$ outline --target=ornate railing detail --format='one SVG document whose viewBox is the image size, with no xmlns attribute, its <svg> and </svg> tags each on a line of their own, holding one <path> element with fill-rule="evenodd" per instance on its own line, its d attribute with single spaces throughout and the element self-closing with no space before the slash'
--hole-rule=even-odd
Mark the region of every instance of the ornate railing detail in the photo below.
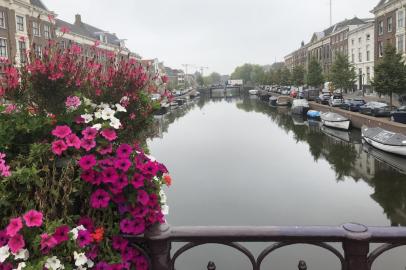
<svg viewBox="0 0 406 270">
<path fill-rule="evenodd" d="M 384 253 L 392 249 L 402 246 L 406 246 L 406 228 L 400 227 L 367 227 L 360 224 L 351 223 L 336 227 L 319 226 L 301 227 L 175 227 L 171 228 L 167 225 L 155 227 L 143 236 L 135 237 L 128 237 L 132 243 L 140 243 L 148 249 L 151 270 L 175 270 L 176 260 L 185 252 L 196 247 L 208 244 L 216 244 L 228 246 L 240 252 L 249 259 L 253 270 L 260 270 L 263 261 L 276 250 L 293 245 L 310 245 L 319 247 L 328 251 L 337 257 L 340 262 L 342 270 L 370 270 L 375 260 Z M 273 243 L 259 254 L 257 258 L 245 247 L 241 244 L 249 242 Z M 176 242 L 187 243 L 173 253 L 171 257 L 171 245 Z M 343 248 L 343 254 L 328 243 L 341 243 Z M 382 243 L 383 245 L 369 253 L 369 249 L 371 243 Z M 308 270 L 306 262 L 302 260 L 298 264 L 298 270 Z M 216 270 L 215 262 L 209 262 L 207 266 L 208 270 Z"/>
</svg>

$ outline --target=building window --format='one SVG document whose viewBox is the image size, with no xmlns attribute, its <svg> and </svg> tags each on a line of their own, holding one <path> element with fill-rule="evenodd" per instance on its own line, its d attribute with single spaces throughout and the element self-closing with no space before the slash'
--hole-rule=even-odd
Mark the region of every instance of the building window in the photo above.
<svg viewBox="0 0 406 270">
<path fill-rule="evenodd" d="M 351 42 L 352 45 L 354 45 L 354 39 L 352 39 Z"/>
<path fill-rule="evenodd" d="M 387 32 L 392 32 L 392 24 L 393 22 L 392 17 L 389 17 L 387 20 Z"/>
<path fill-rule="evenodd" d="M 400 35 L 399 37 L 398 35 L 397 49 L 398 53 L 403 53 L 404 51 L 404 35 Z"/>
<path fill-rule="evenodd" d="M 106 35 L 102 34 L 100 34 L 99 39 L 101 42 L 106 43 L 107 43 L 107 40 Z"/>
<path fill-rule="evenodd" d="M 50 26 L 48 25 L 44 25 L 44 34 L 45 38 L 50 39 L 51 39 L 51 33 Z"/>
<path fill-rule="evenodd" d="M 362 38 L 360 36 L 358 39 L 358 43 L 361 44 L 362 42 Z"/>
<path fill-rule="evenodd" d="M 381 41 L 379 42 L 378 43 L 378 53 L 379 57 L 382 57 L 383 55 L 383 42 Z"/>
<path fill-rule="evenodd" d="M 358 51 L 358 61 L 361 62 L 362 62 L 362 53 L 360 49 Z"/>
<path fill-rule="evenodd" d="M 354 49 L 352 49 L 351 52 L 351 62 L 354 63 L 355 61 Z"/>
<path fill-rule="evenodd" d="M 366 76 L 367 74 L 366 79 L 366 84 L 369 85 L 370 83 L 371 76 L 369 75 L 371 75 L 370 72 L 370 67 L 367 67 L 366 70 Z"/>
<path fill-rule="evenodd" d="M 366 47 L 366 61 L 370 61 L 370 47 L 368 44 Z"/>
<path fill-rule="evenodd" d="M 369 41 L 370 39 L 370 34 L 367 34 L 366 36 L 366 40 Z"/>
<path fill-rule="evenodd" d="M 35 45 L 35 55 L 37 58 L 41 58 L 42 56 L 42 49 L 41 45 Z"/>
<path fill-rule="evenodd" d="M 26 45 L 25 41 L 18 41 L 19 50 L 20 56 L 20 61 L 21 63 L 25 63 L 27 58 L 26 53 Z"/>
<path fill-rule="evenodd" d="M 17 30 L 20 31 L 24 31 L 24 17 L 18 15 L 16 16 Z"/>
<path fill-rule="evenodd" d="M 380 21 L 378 25 L 378 33 L 379 35 L 383 35 L 383 27 L 384 29 L 383 21 Z"/>
<path fill-rule="evenodd" d="M 5 13 L 4 11 L 0 11 L 0 27 L 2 28 L 6 28 L 6 20 Z"/>
<path fill-rule="evenodd" d="M 399 10 L 397 14 L 398 20 L 397 19 L 398 23 L 397 25 L 399 28 L 403 28 L 404 26 L 404 10 Z"/>
<path fill-rule="evenodd" d="M 0 38 L 0 57 L 5 58 L 9 57 L 8 56 L 7 45 L 7 40 L 3 38 Z"/>
<path fill-rule="evenodd" d="M 33 22 L 32 25 L 33 31 L 33 35 L 39 37 L 40 35 L 40 26 L 38 22 Z"/>
</svg>

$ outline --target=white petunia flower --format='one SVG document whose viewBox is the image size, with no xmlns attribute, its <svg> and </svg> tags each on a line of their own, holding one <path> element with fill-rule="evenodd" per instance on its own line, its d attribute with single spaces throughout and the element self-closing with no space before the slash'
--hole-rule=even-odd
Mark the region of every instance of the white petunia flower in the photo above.
<svg viewBox="0 0 406 270">
<path fill-rule="evenodd" d="M 20 259 L 26 261 L 29 257 L 29 251 L 27 249 L 23 249 L 21 250 L 16 254 L 12 253 L 14 256 L 15 260 L 19 260 Z"/>
<path fill-rule="evenodd" d="M 79 226 L 74 228 L 70 231 L 73 234 L 72 237 L 73 240 L 77 240 L 78 234 L 80 230 L 86 230 L 86 228 L 82 225 Z"/>
<path fill-rule="evenodd" d="M 128 102 L 129 101 L 129 97 L 125 96 L 121 98 L 120 103 Z"/>
<path fill-rule="evenodd" d="M 167 197 L 164 191 L 162 189 L 159 194 L 161 199 L 162 200 L 160 200 L 162 204 L 166 204 L 167 200 Z"/>
<path fill-rule="evenodd" d="M 92 260 L 88 259 L 86 265 L 87 263 L 88 268 L 92 268 L 94 266 L 94 262 Z"/>
<path fill-rule="evenodd" d="M 87 106 L 91 106 L 92 104 L 91 100 L 87 98 L 83 98 L 84 104 Z"/>
<path fill-rule="evenodd" d="M 110 119 L 114 118 L 115 111 L 110 108 L 106 108 L 102 110 L 101 115 L 103 120 L 112 120 Z"/>
<path fill-rule="evenodd" d="M 86 253 L 78 253 L 75 251 L 74 253 L 75 265 L 79 267 L 80 266 L 82 266 L 87 263 L 88 260 L 85 254 Z"/>
<path fill-rule="evenodd" d="M 18 268 L 12 269 L 15 270 L 21 270 L 26 267 L 26 263 L 24 262 L 20 262 L 17 267 Z"/>
<path fill-rule="evenodd" d="M 85 123 L 91 123 L 89 122 L 93 121 L 93 115 L 91 114 L 84 114 L 80 116 L 84 119 Z"/>
<path fill-rule="evenodd" d="M 60 260 L 55 256 L 54 256 L 52 257 L 51 257 L 46 260 L 45 267 L 50 270 L 55 270 L 62 269 L 63 265 L 62 265 Z"/>
<path fill-rule="evenodd" d="M 87 270 L 87 267 L 83 266 L 79 266 L 75 269 L 78 270 Z"/>
<path fill-rule="evenodd" d="M 166 205 L 163 205 L 161 206 L 161 210 L 163 215 L 168 215 L 169 213 L 169 206 L 165 204 Z"/>
<path fill-rule="evenodd" d="M 110 109 L 110 108 L 109 104 L 103 103 L 102 103 L 97 107 L 104 109 Z"/>
<path fill-rule="evenodd" d="M 102 112 L 99 110 L 94 113 L 95 119 L 99 119 L 102 118 Z"/>
<path fill-rule="evenodd" d="M 119 129 L 121 127 L 121 123 L 120 120 L 114 117 L 113 116 L 110 120 L 110 126 L 114 128 L 115 129 Z"/>
<path fill-rule="evenodd" d="M 102 128 L 102 124 L 96 124 L 91 127 L 97 130 L 100 130 Z"/>
<path fill-rule="evenodd" d="M 127 112 L 126 108 L 119 104 L 115 104 L 117 111 L 118 112 Z"/>
<path fill-rule="evenodd" d="M 6 245 L 2 247 L 0 247 L 0 263 L 2 263 L 10 256 L 10 252 L 9 247 L 10 246 Z"/>
</svg>

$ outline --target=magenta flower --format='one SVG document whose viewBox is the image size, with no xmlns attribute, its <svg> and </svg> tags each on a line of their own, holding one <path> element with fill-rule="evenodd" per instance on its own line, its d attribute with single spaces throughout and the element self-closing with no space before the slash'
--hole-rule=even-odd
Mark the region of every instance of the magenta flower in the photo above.
<svg viewBox="0 0 406 270">
<path fill-rule="evenodd" d="M 45 254 L 49 253 L 50 250 L 56 246 L 57 246 L 58 242 L 57 241 L 53 236 L 49 235 L 46 233 L 45 233 L 41 235 L 40 248 L 40 249 L 44 255 Z"/>
<path fill-rule="evenodd" d="M 33 210 L 29 210 L 24 216 L 23 214 L 23 218 L 27 227 L 38 227 L 42 226 L 43 220 L 43 214 L 40 212 Z"/>
<path fill-rule="evenodd" d="M 132 233 L 133 235 L 137 235 L 141 234 L 145 232 L 145 221 L 142 219 L 135 219 L 133 225 L 132 229 Z"/>
<path fill-rule="evenodd" d="M 103 261 L 102 261 L 98 263 L 97 263 L 95 267 L 95 270 L 112 270 L 109 264 Z"/>
<path fill-rule="evenodd" d="M 61 154 L 69 148 L 67 146 L 63 140 L 57 140 L 52 143 L 52 152 L 58 156 L 63 155 Z"/>
<path fill-rule="evenodd" d="M 112 245 L 115 250 L 122 252 L 126 249 L 129 243 L 127 240 L 119 236 L 113 236 L 112 241 Z"/>
<path fill-rule="evenodd" d="M 107 208 L 110 200 L 110 197 L 108 193 L 102 189 L 98 189 L 91 195 L 90 202 L 91 206 L 96 209 Z"/>
<path fill-rule="evenodd" d="M 127 172 L 131 166 L 132 165 L 129 159 L 127 158 L 119 158 L 114 161 L 114 167 L 117 169 L 119 169 L 125 172 Z"/>
<path fill-rule="evenodd" d="M 79 161 L 79 166 L 84 170 L 89 170 L 93 168 L 96 164 L 97 163 L 96 158 L 94 155 L 84 155 Z"/>
<path fill-rule="evenodd" d="M 116 132 L 114 130 L 110 129 L 104 129 L 101 133 L 101 134 L 106 140 L 110 141 L 110 142 L 115 140 L 117 137 Z"/>
<path fill-rule="evenodd" d="M 121 252 L 121 256 L 122 262 L 130 263 L 135 260 L 135 258 L 139 255 L 139 251 L 133 248 L 130 247 Z"/>
<path fill-rule="evenodd" d="M 120 223 L 120 228 L 121 232 L 127 234 L 131 234 L 133 230 L 134 225 L 135 225 L 134 221 L 133 221 L 129 219 L 122 219 Z"/>
<path fill-rule="evenodd" d="M 80 230 L 78 233 L 77 244 L 78 242 L 79 247 L 83 248 L 87 246 L 92 243 L 93 239 L 91 236 L 91 235 L 88 230 Z"/>
<path fill-rule="evenodd" d="M 70 229 L 68 226 L 64 225 L 61 226 L 57 228 L 56 227 L 55 233 L 51 236 L 56 240 L 57 244 L 59 244 L 61 243 L 69 240 L 69 233 Z"/>
<path fill-rule="evenodd" d="M 98 133 L 98 130 L 94 128 L 90 127 L 88 127 L 82 131 L 82 135 L 84 136 L 84 139 L 91 140 L 95 139 Z"/>
<path fill-rule="evenodd" d="M 96 176 L 95 171 L 91 170 L 86 170 L 81 173 L 81 179 L 82 179 L 87 182 L 91 184 L 94 184 L 94 181 Z"/>
<path fill-rule="evenodd" d="M 12 237 L 16 235 L 23 227 L 22 219 L 19 217 L 17 218 L 15 218 L 11 219 L 7 227 L 6 228 L 6 232 L 7 236 Z"/>
<path fill-rule="evenodd" d="M 112 146 L 113 145 L 109 144 L 105 146 L 103 146 L 97 151 L 102 155 L 111 154 L 112 152 Z"/>
<path fill-rule="evenodd" d="M 144 175 L 149 176 L 155 176 L 157 173 L 159 169 L 157 162 L 148 161 L 148 162 L 142 165 L 138 166 L 138 167 Z"/>
<path fill-rule="evenodd" d="M 148 194 L 143 190 L 138 190 L 137 199 L 138 203 L 142 204 L 143 206 L 147 206 L 150 199 Z"/>
<path fill-rule="evenodd" d="M 135 258 L 136 265 L 136 269 L 139 270 L 148 270 L 148 262 L 146 258 L 144 256 L 140 255 Z"/>
<path fill-rule="evenodd" d="M 126 144 L 123 144 L 119 146 L 116 151 L 117 152 L 117 156 L 121 158 L 127 158 L 131 155 L 132 151 L 132 147 L 130 145 Z"/>
<path fill-rule="evenodd" d="M 85 119 L 81 116 L 79 116 L 75 117 L 75 120 L 74 120 L 76 124 L 84 124 L 85 123 Z"/>
<path fill-rule="evenodd" d="M 65 125 L 63 126 L 58 126 L 52 131 L 52 135 L 53 135 L 61 139 L 62 139 L 71 134 L 72 132 L 69 126 Z"/>
<path fill-rule="evenodd" d="M 6 245 L 9 239 L 9 237 L 7 235 L 6 230 L 1 230 L 0 233 L 0 247 L 2 247 Z"/>
<path fill-rule="evenodd" d="M 66 145 L 70 147 L 73 147 L 77 149 L 80 149 L 81 143 L 80 139 L 79 138 L 79 137 L 74 134 L 72 134 L 68 135 L 65 139 Z"/>
<path fill-rule="evenodd" d="M 99 252 L 99 250 L 98 246 L 94 245 L 93 245 L 91 249 L 85 254 L 87 258 L 89 258 L 94 261 L 97 257 Z"/>
<path fill-rule="evenodd" d="M 135 174 L 131 183 L 134 187 L 136 189 L 137 189 L 144 186 L 144 183 L 146 179 L 143 175 L 139 174 Z"/>
<path fill-rule="evenodd" d="M 81 147 L 87 151 L 89 151 L 95 147 L 96 145 L 96 141 L 92 139 L 86 139 L 82 138 L 81 141 Z"/>
<path fill-rule="evenodd" d="M 106 168 L 102 173 L 103 179 L 103 183 L 115 183 L 119 177 L 117 171 L 113 168 Z"/>
<path fill-rule="evenodd" d="M 10 249 L 13 253 L 17 253 L 22 249 L 24 248 L 25 244 L 25 242 L 23 236 L 19 234 L 17 234 L 15 235 L 9 239 L 8 244 L 8 245 Z"/>
<path fill-rule="evenodd" d="M 81 217 L 78 223 L 78 225 L 83 225 L 87 230 L 92 232 L 93 230 L 94 232 L 94 224 L 92 219 L 86 216 L 82 217 Z"/>
</svg>

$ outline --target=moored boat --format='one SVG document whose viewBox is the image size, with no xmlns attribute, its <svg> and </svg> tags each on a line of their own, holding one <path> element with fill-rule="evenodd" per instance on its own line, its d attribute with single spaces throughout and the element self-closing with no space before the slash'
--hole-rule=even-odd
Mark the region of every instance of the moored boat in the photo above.
<svg viewBox="0 0 406 270">
<path fill-rule="evenodd" d="M 310 118 L 320 118 L 321 114 L 320 111 L 313 110 L 309 110 L 307 113 L 307 116 Z"/>
<path fill-rule="evenodd" d="M 250 95 L 257 95 L 259 91 L 255 89 L 250 90 L 248 91 Z"/>
<path fill-rule="evenodd" d="M 294 99 L 292 105 L 292 109 L 291 107 L 292 114 L 305 115 L 306 115 L 310 107 L 308 101 L 305 99 Z"/>
<path fill-rule="evenodd" d="M 362 138 L 369 144 L 383 151 L 399 155 L 406 156 L 406 136 L 402 134 L 398 133 L 391 132 L 387 130 L 378 127 L 372 128 L 366 127 L 362 127 Z"/>
<path fill-rule="evenodd" d="M 289 106 L 290 102 L 290 97 L 288 96 L 280 96 L 277 98 L 276 105 L 279 106 Z"/>
<path fill-rule="evenodd" d="M 348 130 L 350 127 L 350 123 L 351 123 L 349 119 L 339 114 L 331 112 L 327 112 L 325 113 L 321 113 L 320 117 L 323 124 L 324 125 L 330 127 L 344 130 Z"/>
<path fill-rule="evenodd" d="M 333 138 L 337 140 L 337 139 L 341 141 L 349 142 L 351 141 L 350 137 L 350 133 L 348 131 L 336 129 L 330 128 L 326 126 L 323 126 L 320 128 L 322 132 L 328 136 Z"/>
</svg>

